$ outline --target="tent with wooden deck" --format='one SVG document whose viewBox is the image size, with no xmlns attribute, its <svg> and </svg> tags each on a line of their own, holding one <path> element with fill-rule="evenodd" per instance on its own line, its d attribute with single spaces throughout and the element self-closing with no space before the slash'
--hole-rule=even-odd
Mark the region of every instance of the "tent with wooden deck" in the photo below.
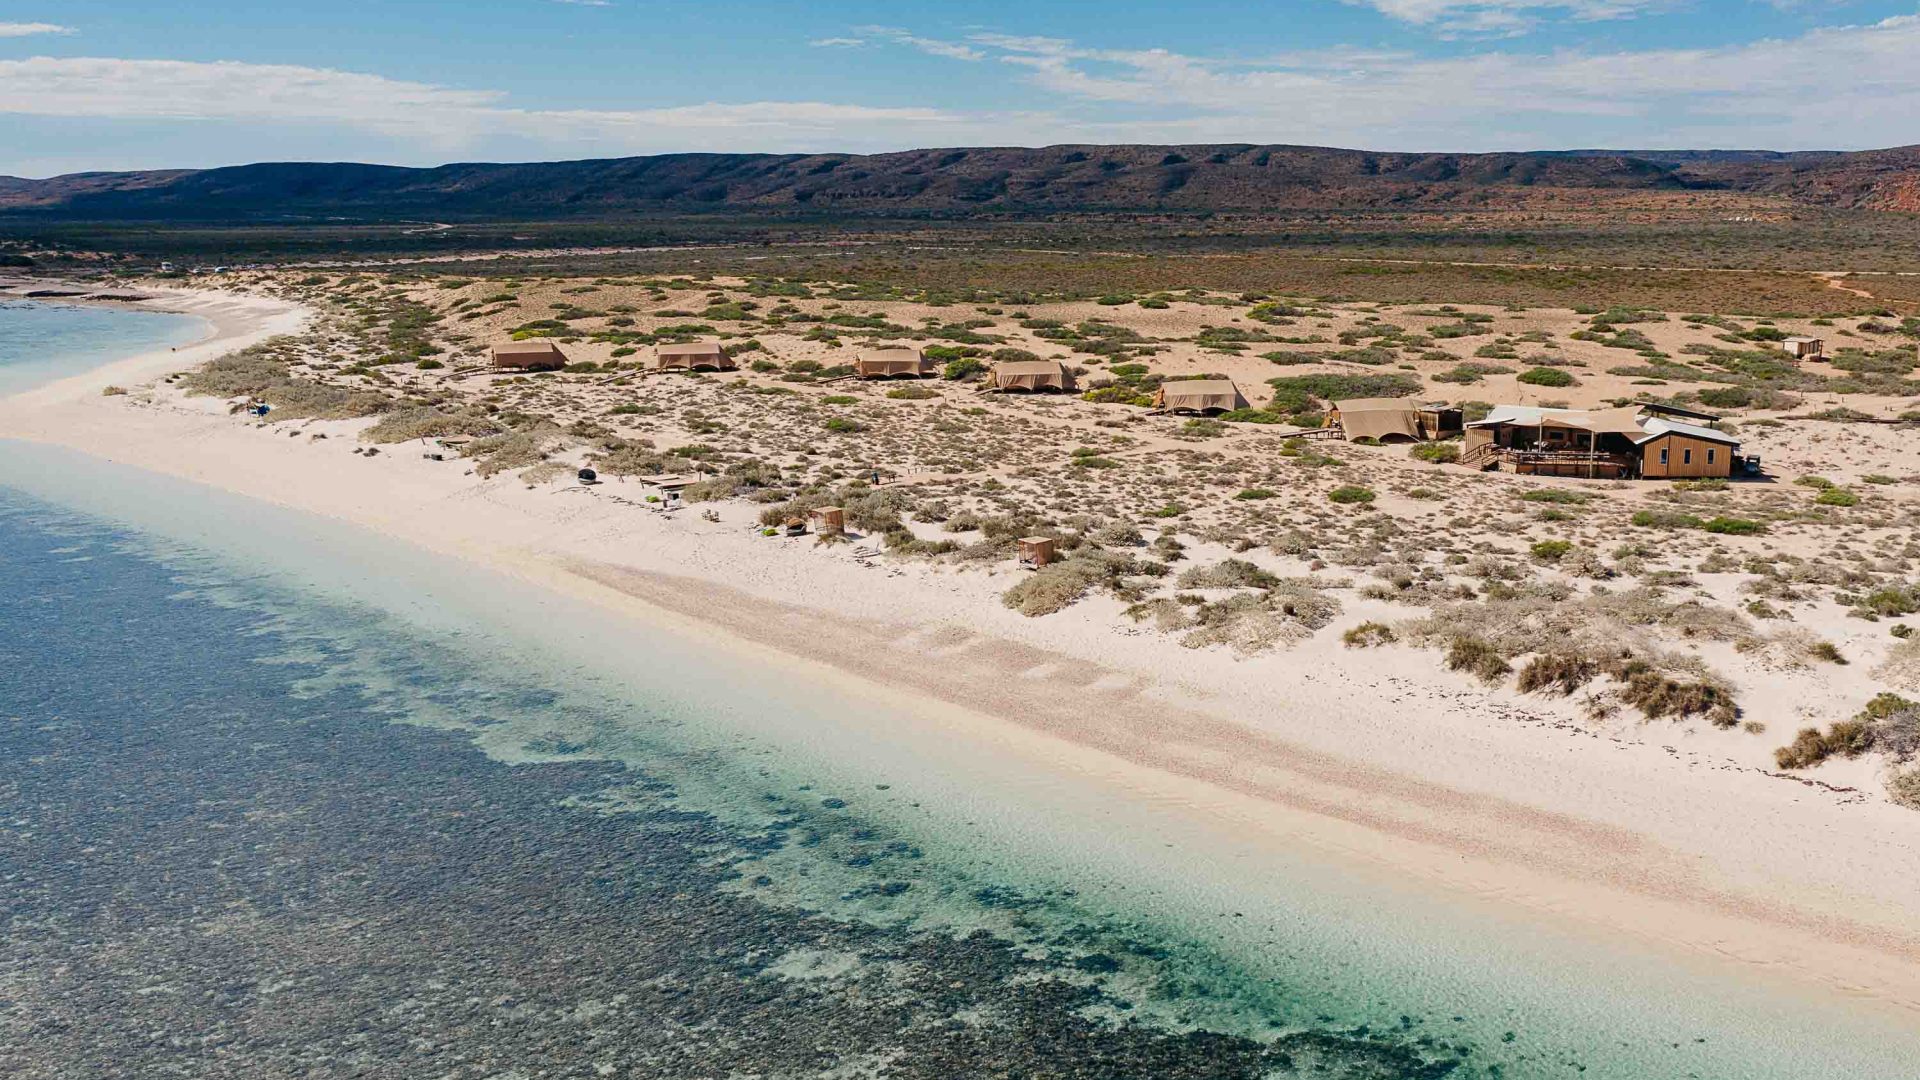
<svg viewBox="0 0 1920 1080">
<path fill-rule="evenodd" d="M 1043 390 L 1064 391 L 1070 386 L 1071 378 L 1064 366 L 1057 361 L 1045 360 L 1003 361 L 993 367 L 991 377 L 993 388 L 999 390 L 1039 391 Z"/>
<path fill-rule="evenodd" d="M 863 350 L 855 362 L 855 373 L 862 378 L 881 378 L 922 377 L 933 373 L 933 365 L 921 350 L 913 348 L 886 348 L 882 349 Z"/>
<path fill-rule="evenodd" d="M 566 367 L 568 359 L 555 342 L 543 338 L 499 343 L 491 346 L 491 357 L 493 368 L 512 370 L 555 370 Z"/>
<path fill-rule="evenodd" d="M 1161 385 L 1155 396 L 1155 405 L 1161 409 L 1202 413 L 1231 411 L 1248 407 L 1248 403 L 1232 380 L 1218 379 L 1169 380 Z"/>
<path fill-rule="evenodd" d="M 738 366 L 718 342 L 699 342 L 686 344 L 661 345 L 656 348 L 652 368 L 656 371 L 683 370 L 707 370 L 718 371 L 735 370 Z"/>
</svg>

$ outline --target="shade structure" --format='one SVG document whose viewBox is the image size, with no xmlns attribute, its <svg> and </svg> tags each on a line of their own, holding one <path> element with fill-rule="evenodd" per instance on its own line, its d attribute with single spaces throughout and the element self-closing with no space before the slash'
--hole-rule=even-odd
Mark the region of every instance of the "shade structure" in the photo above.
<svg viewBox="0 0 1920 1080">
<path fill-rule="evenodd" d="M 662 345 L 656 348 L 652 368 L 657 371 L 674 370 L 734 370 L 738 366 L 717 341 L 686 344 Z"/>
<path fill-rule="evenodd" d="M 1007 361 L 996 364 L 992 370 L 992 379 L 994 387 L 1001 390 L 1049 390 L 1064 391 L 1069 386 L 1070 378 L 1064 366 L 1056 361 L 1035 360 L 1031 361 Z"/>
<path fill-rule="evenodd" d="M 1156 405 L 1168 410 L 1201 412 L 1216 411 L 1230 411 L 1248 407 L 1248 403 L 1232 380 L 1216 379 L 1199 380 L 1174 380 L 1162 384 L 1156 397 Z"/>
<path fill-rule="evenodd" d="M 1332 409 L 1347 440 L 1366 438 L 1382 441 L 1394 439 L 1421 441 L 1420 405 L 1411 399 L 1397 398 L 1362 398 L 1333 402 Z"/>
<path fill-rule="evenodd" d="M 533 339 L 529 340 L 498 343 L 491 347 L 492 364 L 496 369 L 553 370 L 566 366 L 568 360 L 557 344 L 549 340 Z"/>
<path fill-rule="evenodd" d="M 909 348 L 890 348 L 863 351 L 855 361 L 855 373 L 864 378 L 918 377 L 932 373 L 933 365 L 920 350 Z"/>
<path fill-rule="evenodd" d="M 1047 565 L 1053 561 L 1055 553 L 1055 541 L 1048 537 L 1027 537 L 1018 540 L 1018 560 L 1021 565 L 1037 568 Z"/>
</svg>

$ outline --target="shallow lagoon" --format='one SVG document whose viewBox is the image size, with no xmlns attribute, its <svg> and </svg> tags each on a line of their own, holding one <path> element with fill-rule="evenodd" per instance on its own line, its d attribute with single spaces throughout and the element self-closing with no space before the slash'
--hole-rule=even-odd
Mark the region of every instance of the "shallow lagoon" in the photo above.
<svg viewBox="0 0 1920 1080">
<path fill-rule="evenodd" d="M 0 299 L 0 395 L 16 393 L 139 352 L 184 345 L 205 337 L 209 328 L 206 321 L 195 316 L 120 307 L 103 307 Z"/>
</svg>

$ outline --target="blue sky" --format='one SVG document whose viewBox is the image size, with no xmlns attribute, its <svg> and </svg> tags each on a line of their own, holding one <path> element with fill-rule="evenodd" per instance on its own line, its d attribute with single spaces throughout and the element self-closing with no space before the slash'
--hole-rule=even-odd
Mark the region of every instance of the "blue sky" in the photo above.
<svg viewBox="0 0 1920 1080">
<path fill-rule="evenodd" d="M 1852 149 L 1920 143 L 1920 0 L 1292 0 L 1259 5 L 1201 0 L 1182 4 L 1046 3 L 663 3 L 656 0 L 396 0 L 309 5 L 214 3 L 193 10 L 130 0 L 9 0 L 0 7 L 0 174 L 34 176 L 93 169 L 195 167 L 263 160 L 328 159 L 419 165 L 461 160 L 534 160 L 683 151 L 879 151 L 927 146 L 1099 142 L 1299 143 L 1391 150 L 1725 147 Z"/>
</svg>

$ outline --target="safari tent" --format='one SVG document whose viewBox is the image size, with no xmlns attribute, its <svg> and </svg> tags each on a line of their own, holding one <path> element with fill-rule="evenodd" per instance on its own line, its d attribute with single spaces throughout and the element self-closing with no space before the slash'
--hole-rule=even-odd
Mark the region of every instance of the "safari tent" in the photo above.
<svg viewBox="0 0 1920 1080">
<path fill-rule="evenodd" d="M 1065 391 L 1070 383 L 1070 377 L 1062 363 L 1046 360 L 1007 361 L 996 364 L 991 373 L 992 388 L 999 390 L 1038 391 L 1042 390 Z"/>
<path fill-rule="evenodd" d="M 1332 402 L 1327 424 L 1349 440 L 1368 438 L 1380 442 L 1434 440 L 1463 431 L 1463 418 L 1460 410 L 1441 404 L 1424 404 L 1406 398 L 1364 398 Z"/>
<path fill-rule="evenodd" d="M 1824 341 L 1818 338 L 1808 337 L 1788 337 L 1781 342 L 1782 349 L 1796 358 L 1821 358 L 1824 354 Z"/>
<path fill-rule="evenodd" d="M 888 348 L 863 351 L 855 361 L 855 373 L 862 378 L 880 378 L 921 377 L 932 373 L 933 367 L 921 350 L 912 348 Z"/>
<path fill-rule="evenodd" d="M 1410 399 L 1394 398 L 1362 398 L 1333 402 L 1328 419 L 1328 426 L 1337 428 L 1344 438 L 1351 440 L 1367 438 L 1382 442 L 1398 440 L 1418 441 L 1422 439 L 1418 404 Z"/>
<path fill-rule="evenodd" d="M 1157 407 L 1171 411 L 1210 412 L 1225 412 L 1249 407 L 1247 401 L 1232 381 L 1223 379 L 1199 379 L 1195 380 L 1174 380 L 1163 383 L 1156 394 L 1155 403 Z"/>
<path fill-rule="evenodd" d="M 717 341 L 686 344 L 662 345 L 656 348 L 652 369 L 656 371 L 683 370 L 709 370 L 718 371 L 735 370 L 738 366 Z"/>
<path fill-rule="evenodd" d="M 568 360 L 557 344 L 550 340 L 540 339 L 505 342 L 493 345 L 491 349 L 492 366 L 498 369 L 525 370 L 555 370 L 565 367 Z"/>
</svg>

